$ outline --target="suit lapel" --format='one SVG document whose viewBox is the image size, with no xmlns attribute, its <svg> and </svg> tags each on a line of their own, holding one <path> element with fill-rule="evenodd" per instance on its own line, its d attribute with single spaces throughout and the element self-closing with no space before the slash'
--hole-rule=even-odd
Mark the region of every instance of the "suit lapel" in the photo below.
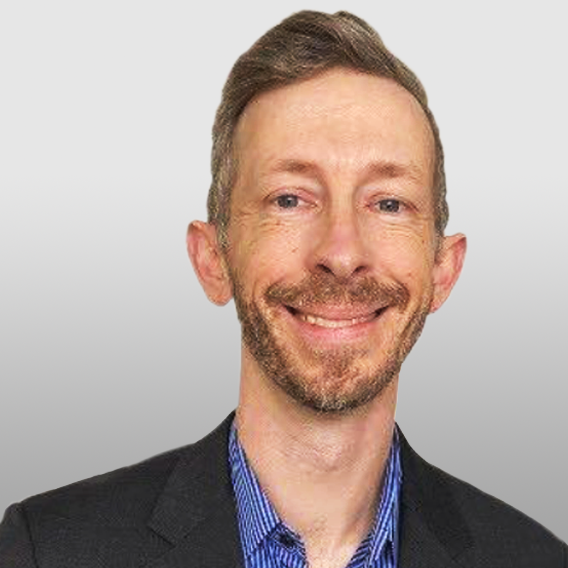
<svg viewBox="0 0 568 568">
<path fill-rule="evenodd" d="M 403 478 L 401 503 L 399 568 L 453 568 L 468 566 L 466 559 L 473 546 L 473 540 L 452 493 L 449 479 L 444 473 L 427 463 L 415 453 L 400 431 Z"/>
<path fill-rule="evenodd" d="M 158 560 L 145 564 L 145 568 L 240 568 L 244 566 L 227 456 L 229 431 L 234 415 L 233 411 L 219 427 L 205 438 L 187 449 L 172 472 L 159 499 L 149 522 L 150 528 L 171 543 L 172 548 Z M 400 518 L 400 536 L 399 568 L 456 568 L 468 565 L 464 561 L 473 543 L 468 529 L 453 497 L 449 480 L 446 475 L 423 460 L 413 451 L 399 429 L 403 475 Z"/>
<path fill-rule="evenodd" d="M 402 518 L 400 540 L 399 568 L 456 568 L 460 565 L 450 555 L 448 550 L 424 521 L 423 516 L 418 512 L 411 509 L 405 509 L 401 512 Z"/>
<path fill-rule="evenodd" d="M 204 439 L 189 447 L 172 472 L 154 510 L 148 526 L 172 544 L 172 549 L 159 559 L 144 566 L 148 568 L 243 568 L 241 547 L 227 457 L 229 429 L 234 417 L 233 411 L 221 425 Z"/>
<path fill-rule="evenodd" d="M 144 566 L 150 568 L 243 568 L 242 554 L 240 548 L 239 536 L 236 523 L 227 521 L 236 514 L 234 508 L 228 501 L 220 503 L 216 510 L 184 537 L 165 555 L 153 563 Z"/>
</svg>

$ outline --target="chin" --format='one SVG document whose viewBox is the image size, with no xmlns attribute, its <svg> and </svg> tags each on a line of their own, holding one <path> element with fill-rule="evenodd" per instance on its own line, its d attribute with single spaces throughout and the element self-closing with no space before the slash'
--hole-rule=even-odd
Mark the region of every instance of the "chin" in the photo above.
<svg viewBox="0 0 568 568">
<path fill-rule="evenodd" d="M 339 414 L 349 413 L 363 408 L 373 401 L 381 397 L 395 381 L 401 367 L 394 361 L 390 361 L 379 370 L 363 376 L 361 371 L 354 371 L 353 365 L 348 365 L 346 361 L 343 367 L 337 367 L 333 369 L 327 369 L 317 376 L 302 374 L 289 371 L 283 373 L 273 374 L 269 377 L 284 393 L 300 406 L 315 412 L 325 414 Z"/>
</svg>

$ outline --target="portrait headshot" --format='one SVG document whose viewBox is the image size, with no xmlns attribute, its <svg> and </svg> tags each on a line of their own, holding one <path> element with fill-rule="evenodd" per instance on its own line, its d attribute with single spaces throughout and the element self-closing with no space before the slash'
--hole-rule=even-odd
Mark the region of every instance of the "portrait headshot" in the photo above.
<svg viewBox="0 0 568 568">
<path fill-rule="evenodd" d="M 564 351 L 568 277 L 565 267 L 567 184 L 563 166 L 568 126 L 568 81 L 562 72 L 567 45 L 560 8 L 548 2 L 529 8 L 487 4 L 330 2 L 277 6 L 131 2 L 75 3 L 69 1 L 0 7 L 4 88 L 0 141 L 4 164 L 0 169 L 3 276 L 0 441 L 0 568 L 190 567 L 291 568 L 568 568 L 567 372 Z"/>
</svg>

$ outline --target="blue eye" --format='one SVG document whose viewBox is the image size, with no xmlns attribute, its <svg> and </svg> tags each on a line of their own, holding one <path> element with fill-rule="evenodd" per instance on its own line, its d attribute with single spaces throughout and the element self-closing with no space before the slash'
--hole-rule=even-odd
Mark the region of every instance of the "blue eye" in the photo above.
<svg viewBox="0 0 568 568">
<path fill-rule="evenodd" d="M 299 197 L 295 195 L 291 194 L 286 194 L 277 196 L 276 201 L 279 207 L 286 209 L 293 208 L 297 207 L 299 203 Z"/>
<path fill-rule="evenodd" d="M 396 199 L 384 199 L 379 202 L 379 209 L 384 212 L 395 213 L 399 212 L 401 206 L 401 202 Z"/>
</svg>

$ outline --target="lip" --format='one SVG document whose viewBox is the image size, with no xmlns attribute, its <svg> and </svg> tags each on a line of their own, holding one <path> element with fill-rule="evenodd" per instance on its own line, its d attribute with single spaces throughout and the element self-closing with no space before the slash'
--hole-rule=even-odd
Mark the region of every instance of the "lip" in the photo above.
<svg viewBox="0 0 568 568">
<path fill-rule="evenodd" d="M 314 308 L 303 309 L 293 306 L 287 306 L 285 307 L 295 315 L 298 313 L 328 320 L 334 321 L 358 319 L 367 317 L 377 313 L 386 306 L 366 307 L 362 309 L 354 309 L 353 307 L 337 306 L 325 306 Z"/>
<path fill-rule="evenodd" d="M 341 308 L 333 308 L 301 311 L 289 306 L 282 306 L 295 331 L 308 343 L 338 347 L 344 344 L 363 340 L 368 338 L 386 310 L 387 306 L 369 311 L 368 307 L 365 311 Z M 331 326 L 317 325 L 299 317 L 299 313 L 327 320 L 336 324 Z M 352 320 L 360 319 L 363 321 L 348 323 Z M 346 325 L 341 325 L 344 321 Z"/>
</svg>

